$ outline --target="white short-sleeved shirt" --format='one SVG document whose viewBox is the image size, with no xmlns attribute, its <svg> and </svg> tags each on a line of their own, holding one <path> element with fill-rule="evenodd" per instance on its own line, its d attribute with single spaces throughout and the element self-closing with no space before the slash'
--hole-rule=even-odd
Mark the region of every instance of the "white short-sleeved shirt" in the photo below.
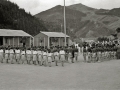
<svg viewBox="0 0 120 90">
<path fill-rule="evenodd" d="M 10 50 L 5 50 L 6 55 L 7 54 L 10 53 Z"/>
<path fill-rule="evenodd" d="M 29 50 L 27 50 L 26 53 L 27 54 L 29 55 L 33 53 Z"/>
<path fill-rule="evenodd" d="M 42 55 L 42 51 L 38 50 L 37 53 L 40 55 Z"/>
<path fill-rule="evenodd" d="M 10 51 L 11 54 L 14 53 L 12 48 Z"/>
<path fill-rule="evenodd" d="M 3 50 L 1 48 L 0 53 L 3 53 Z"/>
<path fill-rule="evenodd" d="M 18 55 L 20 52 L 20 50 L 15 50 L 15 51 Z"/>
<path fill-rule="evenodd" d="M 33 51 L 33 55 L 36 55 L 37 53 L 37 51 Z"/>
<path fill-rule="evenodd" d="M 46 56 L 47 54 L 47 52 L 43 52 L 43 56 Z"/>
<path fill-rule="evenodd" d="M 52 53 L 47 53 L 47 56 L 50 57 L 54 54 Z"/>
<path fill-rule="evenodd" d="M 25 53 L 25 51 L 22 51 L 21 54 L 24 55 Z"/>
<path fill-rule="evenodd" d="M 59 53 L 58 52 L 54 52 L 54 56 L 59 56 Z"/>
<path fill-rule="evenodd" d="M 63 50 L 62 49 L 59 53 L 61 54 L 59 55 L 65 55 L 65 51 Z"/>
</svg>

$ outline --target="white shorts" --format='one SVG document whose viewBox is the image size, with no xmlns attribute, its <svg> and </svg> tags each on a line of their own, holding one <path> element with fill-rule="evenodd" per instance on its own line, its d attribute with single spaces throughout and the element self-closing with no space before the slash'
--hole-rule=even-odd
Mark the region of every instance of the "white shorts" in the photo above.
<svg viewBox="0 0 120 90">
<path fill-rule="evenodd" d="M 33 55 L 33 61 L 36 61 L 37 59 L 37 55 Z"/>
<path fill-rule="evenodd" d="M 21 55 L 21 60 L 25 60 L 24 61 L 26 60 L 26 56 L 25 55 Z"/>
<path fill-rule="evenodd" d="M 42 59 L 42 55 L 38 55 L 38 61 L 42 61 L 43 57 Z"/>
<path fill-rule="evenodd" d="M 20 54 L 16 54 L 16 59 L 20 59 Z"/>
<path fill-rule="evenodd" d="M 65 55 L 60 55 L 60 59 L 61 61 L 65 61 Z"/>
<path fill-rule="evenodd" d="M 59 60 L 59 56 L 54 56 L 55 61 L 58 61 Z"/>
<path fill-rule="evenodd" d="M 13 54 L 10 54 L 10 58 L 11 60 L 15 59 L 15 54 L 11 53 Z"/>
<path fill-rule="evenodd" d="M 10 59 L 10 54 L 5 54 L 5 59 Z"/>
<path fill-rule="evenodd" d="M 52 57 L 48 57 L 48 62 L 52 62 Z"/>
<path fill-rule="evenodd" d="M 46 61 L 47 60 L 47 56 L 43 56 L 43 61 Z"/>
<path fill-rule="evenodd" d="M 0 53 L 0 60 L 4 59 L 3 58 L 3 53 Z"/>
<path fill-rule="evenodd" d="M 27 60 L 31 60 L 31 55 L 29 54 L 27 54 Z"/>
</svg>

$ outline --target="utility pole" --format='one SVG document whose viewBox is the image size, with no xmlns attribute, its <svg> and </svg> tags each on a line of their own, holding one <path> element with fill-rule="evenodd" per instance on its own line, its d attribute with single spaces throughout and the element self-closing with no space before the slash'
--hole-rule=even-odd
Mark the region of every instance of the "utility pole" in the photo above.
<svg viewBox="0 0 120 90">
<path fill-rule="evenodd" d="M 66 19 L 65 6 L 65 0 L 64 1 L 64 27 L 65 39 L 65 43 L 64 43 L 66 47 Z"/>
<path fill-rule="evenodd" d="M 61 33 L 62 31 L 62 27 L 63 27 L 61 23 Z"/>
</svg>

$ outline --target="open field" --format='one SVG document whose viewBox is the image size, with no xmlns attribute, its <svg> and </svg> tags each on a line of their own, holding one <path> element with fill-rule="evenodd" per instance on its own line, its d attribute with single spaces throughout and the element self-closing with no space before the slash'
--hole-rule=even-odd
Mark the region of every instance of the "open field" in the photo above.
<svg viewBox="0 0 120 90">
<path fill-rule="evenodd" d="M 67 63 L 66 62 L 64 67 L 62 67 L 60 63 L 59 66 L 55 66 L 53 62 L 52 67 L 37 66 L 33 65 L 17 64 L 7 64 L 3 63 L 2 65 L 0 62 L 0 90 L 120 90 L 120 60 L 114 60 L 106 61 L 99 63 L 84 63 L 83 60 L 82 56 L 79 56 L 79 61 L 76 62 L 72 64 L 71 62 Z"/>
</svg>

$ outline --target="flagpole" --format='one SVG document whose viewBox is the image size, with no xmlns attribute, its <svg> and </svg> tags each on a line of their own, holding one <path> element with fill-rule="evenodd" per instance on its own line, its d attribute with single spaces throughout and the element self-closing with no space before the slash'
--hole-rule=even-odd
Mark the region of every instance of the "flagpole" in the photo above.
<svg viewBox="0 0 120 90">
<path fill-rule="evenodd" d="M 65 47 L 66 45 L 66 21 L 65 8 L 65 0 L 64 1 L 64 27 L 65 39 Z"/>
</svg>

